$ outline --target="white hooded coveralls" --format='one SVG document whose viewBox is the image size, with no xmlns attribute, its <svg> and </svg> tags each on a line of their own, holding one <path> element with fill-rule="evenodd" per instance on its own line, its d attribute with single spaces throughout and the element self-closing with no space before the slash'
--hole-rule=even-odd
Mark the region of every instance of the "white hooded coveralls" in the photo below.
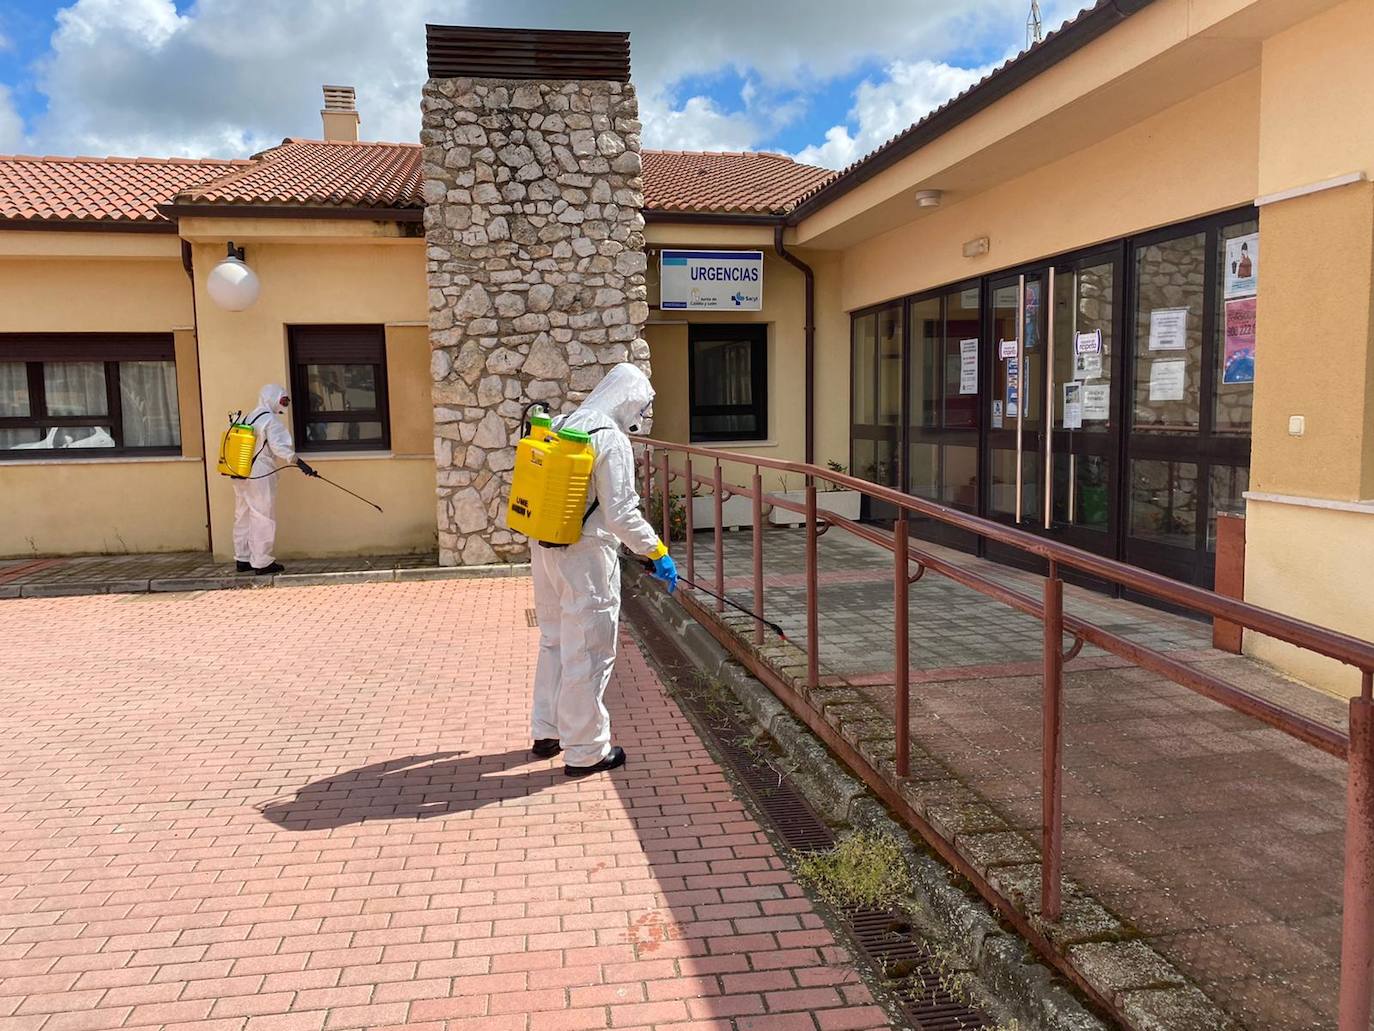
<svg viewBox="0 0 1374 1031">
<path fill-rule="evenodd" d="M 270 474 L 278 468 L 295 464 L 296 457 L 290 432 L 280 418 L 286 410 L 279 403 L 288 393 L 275 383 L 263 387 L 259 395 L 259 406 L 244 419 L 256 431 L 255 456 L 251 470 L 252 479 L 237 479 L 233 481 L 235 495 L 234 546 L 236 561 L 250 563 L 256 570 L 272 564 L 276 531 L 275 504 L 278 476 Z"/>
<path fill-rule="evenodd" d="M 638 555 L 647 556 L 659 546 L 659 537 L 639 511 L 632 448 L 626 433 L 644 414 L 654 396 L 648 377 L 637 367 L 625 362 L 611 369 L 577 411 L 555 425 L 590 432 L 595 457 L 587 504 L 599 503 L 584 525 L 581 540 L 565 548 L 550 548 L 531 541 L 531 559 L 536 611 L 540 629 L 540 644 L 534 683 L 532 738 L 560 740 L 568 766 L 591 766 L 610 753 L 610 718 L 603 699 L 616 657 L 621 578 L 615 546 L 619 542 Z"/>
</svg>

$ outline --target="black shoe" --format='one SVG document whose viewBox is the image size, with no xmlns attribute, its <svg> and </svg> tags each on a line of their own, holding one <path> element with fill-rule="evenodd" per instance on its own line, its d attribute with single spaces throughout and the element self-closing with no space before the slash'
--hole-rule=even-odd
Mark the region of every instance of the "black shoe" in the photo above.
<svg viewBox="0 0 1374 1031">
<path fill-rule="evenodd" d="M 626 764 L 626 752 L 620 746 L 614 746 L 604 759 L 592 766 L 579 766 L 565 765 L 565 775 L 571 778 L 583 778 L 597 773 L 609 771 L 619 768 Z"/>
<path fill-rule="evenodd" d="M 236 573 L 244 573 L 252 571 L 253 568 L 250 562 L 246 561 L 236 561 Z"/>
<path fill-rule="evenodd" d="M 531 751 L 537 757 L 543 759 L 551 758 L 562 752 L 559 738 L 534 739 Z"/>
<path fill-rule="evenodd" d="M 278 562 L 274 562 L 269 565 L 261 568 L 253 568 L 254 575 L 261 576 L 269 575 L 284 572 L 286 568 Z"/>
</svg>

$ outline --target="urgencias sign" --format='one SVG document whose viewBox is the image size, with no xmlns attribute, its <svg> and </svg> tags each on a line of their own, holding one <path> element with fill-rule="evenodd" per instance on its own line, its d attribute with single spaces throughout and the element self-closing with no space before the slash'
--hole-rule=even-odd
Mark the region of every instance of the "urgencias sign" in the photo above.
<svg viewBox="0 0 1374 1031">
<path fill-rule="evenodd" d="M 664 310 L 691 310 L 714 311 L 738 310 L 757 311 L 762 309 L 763 283 L 763 251 L 709 251 L 664 249 L 660 255 L 660 307 Z"/>
</svg>

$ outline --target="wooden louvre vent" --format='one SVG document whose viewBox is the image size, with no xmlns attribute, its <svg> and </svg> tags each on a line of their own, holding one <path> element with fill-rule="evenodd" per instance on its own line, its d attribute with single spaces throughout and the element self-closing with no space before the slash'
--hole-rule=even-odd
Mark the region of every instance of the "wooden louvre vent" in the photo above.
<svg viewBox="0 0 1374 1031">
<path fill-rule="evenodd" d="M 586 80 L 628 82 L 630 78 L 629 33 L 617 32 L 483 28 L 462 26 L 426 25 L 428 73 L 431 79 L 461 77 L 511 79 Z"/>
</svg>

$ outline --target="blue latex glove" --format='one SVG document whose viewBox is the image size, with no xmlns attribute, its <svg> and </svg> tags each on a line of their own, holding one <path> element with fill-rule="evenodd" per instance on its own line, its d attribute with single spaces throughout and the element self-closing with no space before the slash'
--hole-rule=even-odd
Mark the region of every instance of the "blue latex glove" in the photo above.
<svg viewBox="0 0 1374 1031">
<path fill-rule="evenodd" d="M 654 576 L 662 581 L 667 585 L 668 593 L 672 594 L 675 590 L 678 582 L 678 575 L 674 561 L 670 555 L 666 554 L 653 561 L 652 568 Z"/>
</svg>

